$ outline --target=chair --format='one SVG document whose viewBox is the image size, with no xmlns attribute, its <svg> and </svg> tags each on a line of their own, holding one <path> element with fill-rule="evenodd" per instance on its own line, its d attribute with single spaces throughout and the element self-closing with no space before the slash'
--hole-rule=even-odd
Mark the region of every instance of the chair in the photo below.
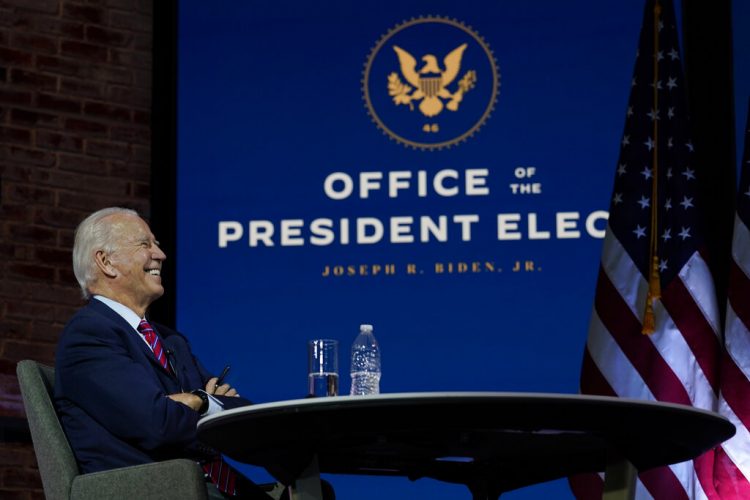
<svg viewBox="0 0 750 500">
<path fill-rule="evenodd" d="M 52 401 L 52 394 L 54 383 L 54 369 L 31 360 L 23 360 L 17 364 L 17 373 L 45 495 L 48 500 L 125 499 L 138 499 L 157 500 L 169 498 L 207 500 L 207 491 L 203 473 L 198 464 L 188 459 L 179 459 L 127 467 L 87 474 L 80 474 L 73 454 L 55 411 Z M 159 484 L 160 488 L 153 488 L 152 484 Z"/>
</svg>

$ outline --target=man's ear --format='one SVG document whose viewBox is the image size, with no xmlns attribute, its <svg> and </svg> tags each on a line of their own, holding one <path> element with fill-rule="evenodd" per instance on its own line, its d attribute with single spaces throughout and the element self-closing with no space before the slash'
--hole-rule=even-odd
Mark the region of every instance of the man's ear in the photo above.
<svg viewBox="0 0 750 500">
<path fill-rule="evenodd" d="M 102 250 L 98 250 L 95 254 L 95 262 L 97 266 L 102 272 L 106 276 L 112 278 L 117 277 L 118 273 L 116 269 L 113 265 L 108 254 Z"/>
</svg>

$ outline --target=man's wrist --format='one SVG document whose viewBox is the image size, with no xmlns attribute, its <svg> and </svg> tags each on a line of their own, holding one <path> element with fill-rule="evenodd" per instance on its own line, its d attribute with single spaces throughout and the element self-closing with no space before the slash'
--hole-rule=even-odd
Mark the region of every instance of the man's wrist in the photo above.
<svg viewBox="0 0 750 500">
<path fill-rule="evenodd" d="M 208 410 L 209 404 L 209 399 L 208 395 L 205 391 L 200 389 L 192 390 L 190 394 L 197 396 L 201 399 L 201 403 L 200 407 L 196 411 L 200 414 L 204 414 Z"/>
</svg>

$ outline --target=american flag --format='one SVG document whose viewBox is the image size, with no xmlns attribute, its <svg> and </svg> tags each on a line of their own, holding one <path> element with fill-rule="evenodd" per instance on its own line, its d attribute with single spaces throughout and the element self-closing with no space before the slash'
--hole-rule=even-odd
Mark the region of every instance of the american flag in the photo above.
<svg viewBox="0 0 750 500">
<path fill-rule="evenodd" d="M 581 393 L 677 403 L 717 411 L 719 387 L 720 317 L 712 276 L 706 261 L 700 193 L 701 178 L 706 175 L 705 166 L 696 164 L 689 132 L 686 92 L 672 0 L 647 0 L 610 206 L 610 216 L 606 233 L 581 376 Z M 718 498 L 713 480 L 714 450 L 693 460 L 640 473 L 636 486 L 636 498 L 677 499 Z M 578 498 L 601 498 L 601 477 L 571 479 L 571 487 Z"/>
<path fill-rule="evenodd" d="M 732 259 L 729 282 L 725 329 L 725 348 L 722 353 L 721 372 L 721 390 L 719 398 L 719 412 L 725 416 L 735 425 L 737 432 L 734 437 L 722 444 L 716 454 L 715 477 L 718 491 L 723 499 L 745 499 L 750 498 L 750 404 L 750 289 L 750 233 L 747 228 L 750 223 L 750 104 L 748 110 L 748 123 L 745 130 L 745 145 L 734 226 L 732 249 Z"/>
</svg>

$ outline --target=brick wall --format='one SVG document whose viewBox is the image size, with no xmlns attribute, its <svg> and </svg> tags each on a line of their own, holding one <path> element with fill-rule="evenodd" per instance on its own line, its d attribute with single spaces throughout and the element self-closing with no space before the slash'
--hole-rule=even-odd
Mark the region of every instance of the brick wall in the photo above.
<svg viewBox="0 0 750 500">
<path fill-rule="evenodd" d="M 15 377 L 15 362 L 28 358 L 52 364 L 56 340 L 64 322 L 82 302 L 71 268 L 70 253 L 75 226 L 87 213 L 102 207 L 114 205 L 128 206 L 148 215 L 149 208 L 152 35 L 152 0 L 0 0 L 0 417 L 24 416 Z M 33 498 L 42 496 L 30 445 L 0 442 L 0 498 Z"/>
</svg>

